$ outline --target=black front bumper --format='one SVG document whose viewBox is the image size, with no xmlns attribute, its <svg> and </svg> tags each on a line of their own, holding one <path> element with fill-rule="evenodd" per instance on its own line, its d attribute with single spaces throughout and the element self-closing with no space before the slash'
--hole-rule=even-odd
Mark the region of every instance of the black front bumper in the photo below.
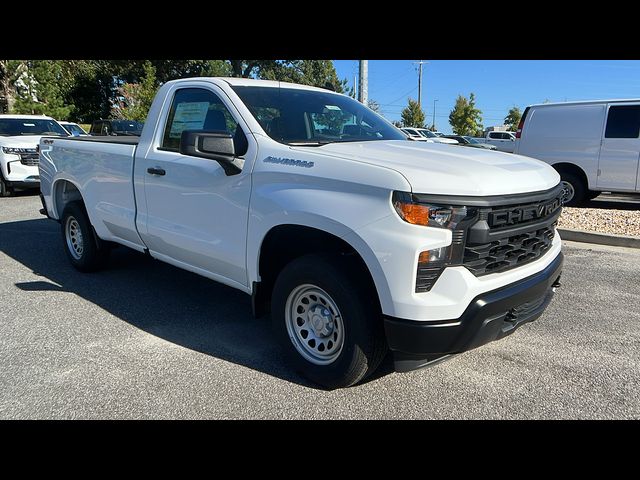
<svg viewBox="0 0 640 480">
<path fill-rule="evenodd" d="M 40 188 L 40 183 L 39 178 L 38 180 L 26 181 L 10 181 L 4 180 L 7 186 L 17 189 L 23 190 Z"/>
<path fill-rule="evenodd" d="M 543 312 L 551 300 L 555 286 L 559 286 L 559 282 L 563 261 L 563 254 L 559 253 L 552 263 L 543 270 L 531 276 L 512 284 L 477 296 L 470 304 L 460 318 L 434 322 L 414 321 L 385 316 L 384 323 L 388 345 L 394 354 L 396 371 L 409 371 L 426 365 L 447 356 L 463 352 L 480 346 L 508 335 L 523 324 L 537 319 Z"/>
</svg>

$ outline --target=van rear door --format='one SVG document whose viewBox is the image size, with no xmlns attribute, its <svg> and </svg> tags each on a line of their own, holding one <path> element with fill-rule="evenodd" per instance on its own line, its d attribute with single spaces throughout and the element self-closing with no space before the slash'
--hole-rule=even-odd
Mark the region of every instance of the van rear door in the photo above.
<svg viewBox="0 0 640 480">
<path fill-rule="evenodd" d="M 608 105 L 607 118 L 603 135 L 598 165 L 599 173 L 597 180 L 598 189 L 603 189 L 634 191 L 638 189 L 640 153 L 640 103 L 617 103 Z"/>
</svg>

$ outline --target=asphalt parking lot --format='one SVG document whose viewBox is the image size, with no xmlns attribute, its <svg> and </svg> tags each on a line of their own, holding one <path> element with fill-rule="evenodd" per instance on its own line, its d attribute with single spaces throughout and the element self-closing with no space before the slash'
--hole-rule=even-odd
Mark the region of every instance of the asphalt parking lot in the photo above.
<svg viewBox="0 0 640 480">
<path fill-rule="evenodd" d="M 543 316 L 509 337 L 430 368 L 405 374 L 391 373 L 388 360 L 380 376 L 356 387 L 328 392 L 315 387 L 289 371 L 273 342 L 268 321 L 252 319 L 249 298 L 243 293 L 150 259 L 121 247 L 113 252 L 110 269 L 96 274 L 79 274 L 69 264 L 63 251 L 58 224 L 39 215 L 39 197 L 23 194 L 15 198 L 0 198 L 0 419 L 220 419 L 225 418 L 324 419 L 639 419 L 640 411 L 640 250 L 565 242 L 564 284 Z"/>
</svg>

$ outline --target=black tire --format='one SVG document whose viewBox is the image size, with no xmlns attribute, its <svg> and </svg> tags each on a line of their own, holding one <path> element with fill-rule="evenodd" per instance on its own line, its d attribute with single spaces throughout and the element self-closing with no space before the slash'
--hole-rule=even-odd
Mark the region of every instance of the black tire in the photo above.
<svg viewBox="0 0 640 480">
<path fill-rule="evenodd" d="M 107 244 L 99 239 L 94 232 L 83 204 L 80 202 L 72 202 L 65 206 L 61 220 L 61 230 L 64 249 L 72 265 L 78 270 L 84 272 L 91 272 L 96 271 L 104 267 L 108 259 L 110 249 Z M 81 233 L 80 248 L 73 248 L 79 245 L 77 233 L 75 236 L 68 233 L 72 229 Z"/>
<path fill-rule="evenodd" d="M 568 172 L 561 172 L 561 181 L 566 183 L 570 185 L 573 190 L 573 195 L 570 200 L 566 201 L 564 205 L 569 207 L 581 205 L 585 201 L 586 197 L 588 191 L 584 182 L 582 178 L 574 173 Z"/>
<path fill-rule="evenodd" d="M 304 256 L 294 260 L 285 267 L 279 275 L 273 288 L 271 314 L 274 331 L 290 362 L 298 372 L 312 381 L 329 389 L 352 386 L 373 373 L 380 364 L 387 351 L 380 309 L 377 301 L 359 269 L 355 259 L 335 254 L 315 254 Z M 328 294 L 339 310 L 343 331 L 344 342 L 341 351 L 332 363 L 319 365 L 305 358 L 294 344 L 296 333 L 290 334 L 287 328 L 286 312 L 288 297 L 304 285 L 310 285 L 318 287 Z"/>
<path fill-rule="evenodd" d="M 1 173 L 0 176 L 0 197 L 8 197 L 12 195 L 14 193 L 12 188 L 7 185 Z"/>
</svg>

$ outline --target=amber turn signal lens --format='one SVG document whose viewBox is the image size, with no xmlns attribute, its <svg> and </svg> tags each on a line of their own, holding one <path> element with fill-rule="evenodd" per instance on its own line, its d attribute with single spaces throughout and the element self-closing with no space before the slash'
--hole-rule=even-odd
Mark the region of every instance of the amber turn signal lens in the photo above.
<svg viewBox="0 0 640 480">
<path fill-rule="evenodd" d="M 427 226 L 429 223 L 429 218 L 430 210 L 427 206 L 411 203 L 396 202 L 396 208 L 404 220 L 411 224 Z"/>
<path fill-rule="evenodd" d="M 424 263 L 428 263 L 430 260 L 430 252 L 428 251 L 424 251 L 419 254 L 418 262 L 419 264 Z"/>
</svg>

